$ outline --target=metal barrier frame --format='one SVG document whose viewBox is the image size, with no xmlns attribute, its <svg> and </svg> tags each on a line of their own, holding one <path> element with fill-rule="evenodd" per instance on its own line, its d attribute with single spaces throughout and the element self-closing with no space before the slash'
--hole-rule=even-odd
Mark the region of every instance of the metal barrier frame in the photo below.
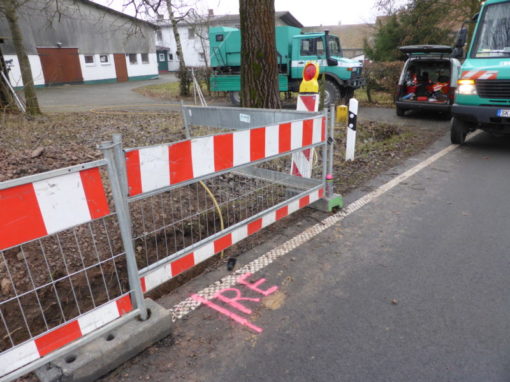
<svg viewBox="0 0 510 382">
<path fill-rule="evenodd" d="M 0 382 L 5 382 L 14 380 L 58 358 L 120 326 L 138 315 L 142 320 L 147 318 L 147 312 L 137 275 L 136 261 L 133 254 L 126 250 L 126 260 L 128 269 L 129 283 L 130 290 L 121 296 L 107 302 L 73 318 L 64 323 L 11 348 L 0 354 Z M 107 155 L 104 159 L 7 181 L 0 183 L 0 191 L 26 185 L 92 169 L 106 166 L 109 174 L 108 178 L 111 184 L 116 214 L 121 230 L 124 249 L 129 248 L 130 238 L 129 214 L 122 202 L 122 194 L 118 185 L 119 178 L 115 165 Z M 2 249 L 2 252 L 61 232 L 53 231 Z M 84 222 L 68 225 L 64 230 L 84 224 Z"/>
<path fill-rule="evenodd" d="M 289 125 L 293 127 L 300 122 L 321 120 L 321 134 L 320 141 L 238 165 L 233 166 L 207 174 L 127 197 L 128 204 L 132 202 L 153 196 L 226 173 L 240 173 L 245 176 L 260 177 L 266 180 L 281 182 L 301 190 L 305 184 L 308 189 L 292 197 L 287 200 L 206 238 L 192 245 L 182 249 L 139 270 L 140 283 L 144 293 L 164 283 L 263 228 L 320 199 L 325 196 L 326 174 L 328 167 L 328 144 L 330 133 L 328 127 L 329 118 L 326 111 L 320 112 L 286 111 L 258 109 L 182 106 L 186 136 L 191 137 L 190 125 L 195 122 L 191 117 L 198 112 L 211 113 L 217 117 L 203 118 L 199 123 L 215 128 L 225 128 L 223 120 L 239 120 L 239 123 L 231 123 L 229 127 L 235 132 L 221 133 L 192 138 L 170 144 L 167 147 L 201 139 L 208 139 L 225 134 L 234 134 L 238 132 L 248 132 L 258 129 L 283 125 Z M 320 180 L 301 178 L 289 174 L 277 173 L 254 167 L 260 164 L 305 150 L 322 148 L 322 175 Z M 121 145 L 121 137 L 117 134 L 114 138 L 115 144 L 115 162 L 123 168 L 119 171 L 126 175 L 126 155 L 136 150 L 157 147 L 161 145 L 138 148 L 123 149 Z M 250 123 L 248 129 L 244 125 L 256 114 L 258 122 L 268 122 L 262 125 Z M 127 183 L 123 185 L 125 194 L 129 194 Z M 235 114 L 240 118 L 231 118 Z"/>
<path fill-rule="evenodd" d="M 126 294 L 109 301 L 67 322 L 0 353 L 0 365 L 9 365 L 4 369 L 0 368 L 0 382 L 11 381 L 96 339 L 137 316 L 143 321 L 148 317 L 143 294 L 254 233 L 306 206 L 331 195 L 332 189 L 327 184 L 326 175 L 332 173 L 334 116 L 334 109 L 318 113 L 291 111 L 226 108 L 183 107 L 183 118 L 188 140 L 158 146 L 170 146 L 207 140 L 212 141 L 223 133 L 191 138 L 190 125 L 197 122 L 192 115 L 203 112 L 212 113 L 217 120 L 214 125 L 211 118 L 201 120 L 204 125 L 235 130 L 225 134 L 251 134 L 256 130 L 272 128 L 280 131 L 282 125 L 290 126 L 292 138 L 292 128 L 301 122 L 301 144 L 293 148 L 291 144 L 287 150 L 271 151 L 271 155 L 259 157 L 246 162 L 230 166 L 197 176 L 130 196 L 129 181 L 126 157 L 131 152 L 148 148 L 123 149 L 121 135 L 116 133 L 111 142 L 105 142 L 97 147 L 104 153 L 104 159 L 0 183 L 0 191 L 85 170 L 106 166 L 123 247 L 126 256 L 129 290 Z M 230 172 L 244 176 L 266 180 L 296 189 L 296 193 L 285 200 L 232 225 L 141 269 L 137 268 L 133 238 L 133 231 L 129 203 Z M 260 164 L 305 150 L 322 148 L 322 179 L 306 179 L 283 173 L 255 167 Z M 64 343 L 60 341 L 44 354 L 38 353 L 35 342 L 46 336 L 64 335 L 68 326 L 83 319 L 94 322 L 93 328 Z M 118 312 L 105 321 L 105 312 L 111 312 L 111 304 L 117 304 Z M 222 121 L 232 119 L 232 115 L 237 115 L 239 120 L 226 126 Z M 25 241 L 3 249 L 2 251 L 29 243 L 38 238 Z M 307 142 L 304 142 L 305 121 L 307 121 Z M 63 229 L 68 229 L 84 223 L 77 223 Z M 321 131 L 318 141 L 316 128 Z M 316 126 L 320 118 L 320 129 Z"/>
</svg>

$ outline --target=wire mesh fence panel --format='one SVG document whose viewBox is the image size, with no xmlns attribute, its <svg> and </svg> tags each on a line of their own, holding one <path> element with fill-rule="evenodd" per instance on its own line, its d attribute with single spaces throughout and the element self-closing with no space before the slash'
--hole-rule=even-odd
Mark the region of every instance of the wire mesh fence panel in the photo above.
<svg viewBox="0 0 510 382">
<path fill-rule="evenodd" d="M 154 195 L 130 203 L 133 226 L 133 232 L 138 265 L 141 269 L 162 259 L 172 255 L 253 216 L 279 204 L 288 199 L 290 191 L 299 190 L 280 183 L 247 174 L 232 172 Z M 255 168 L 260 170 L 271 167 L 267 165 Z"/>
<path fill-rule="evenodd" d="M 0 210 L 2 215 L 0 231 L 0 377 L 77 339 L 132 310 L 125 254 L 119 230 L 118 217 L 114 208 L 104 161 L 98 162 L 0 183 Z"/>
<path fill-rule="evenodd" d="M 169 144 L 125 150 L 120 161 L 125 161 L 128 194 L 137 264 L 140 270 L 142 289 L 147 291 L 252 233 L 276 220 L 276 213 L 279 208 L 289 212 L 289 203 L 293 203 L 290 213 L 320 197 L 324 183 L 326 152 L 326 116 L 322 113 L 224 108 L 185 108 L 183 115 L 189 139 Z M 307 168 L 306 177 L 295 170 L 295 154 L 303 154 Z M 286 215 L 281 210 L 277 218 Z M 301 203 L 299 197 L 305 198 Z"/>
</svg>

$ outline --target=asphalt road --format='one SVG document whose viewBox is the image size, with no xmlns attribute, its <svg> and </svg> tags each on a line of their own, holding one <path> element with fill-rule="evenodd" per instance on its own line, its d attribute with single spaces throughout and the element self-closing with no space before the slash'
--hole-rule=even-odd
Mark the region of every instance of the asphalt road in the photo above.
<svg viewBox="0 0 510 382">
<path fill-rule="evenodd" d="M 242 302 L 254 311 L 246 318 L 264 330 L 258 335 L 204 305 L 187 318 L 176 323 L 173 337 L 154 346 L 103 380 L 108 381 L 152 380 L 157 381 L 452 381 L 508 381 L 510 377 L 510 259 L 508 255 L 510 206 L 508 202 L 510 149 L 510 140 L 503 140 L 480 134 L 345 219 L 258 273 L 253 278 L 267 278 L 265 286 L 276 285 L 280 291 L 260 302 Z M 283 222 L 267 243 L 242 256 L 239 261 L 243 264 L 257 257 L 325 216 L 311 211 L 302 215 L 302 225 L 287 228 Z M 168 308 L 226 274 L 226 269 L 219 269 L 195 280 L 158 301 Z M 378 178 L 370 186 L 376 187 L 448 145 L 446 136 L 427 152 Z M 347 196 L 347 202 L 352 202 L 363 193 L 357 192 Z M 244 289 L 243 294 L 254 298 L 257 294 Z"/>
<path fill-rule="evenodd" d="M 510 304 L 508 291 L 510 287 L 509 229 L 510 207 L 508 200 L 510 141 L 500 145 L 486 135 L 473 139 L 468 145 L 453 152 L 331 229 L 297 250 L 292 255 L 298 259 L 285 270 L 293 278 L 292 287 L 285 290 L 286 300 L 279 310 L 261 312 L 256 324 L 266 329 L 256 341 L 256 346 L 222 344 L 214 359 L 204 360 L 199 380 L 214 381 L 508 381 L 510 377 Z M 264 276 L 278 284 L 278 264 Z"/>
<path fill-rule="evenodd" d="M 148 110 L 156 110 L 166 108 L 166 104 L 174 108 L 178 106 L 178 103 L 173 104 L 167 101 L 146 97 L 132 90 L 136 88 L 149 85 L 176 81 L 175 75 L 170 73 L 162 75 L 158 79 L 139 81 L 131 81 L 119 83 L 107 84 L 81 85 L 67 85 L 41 88 L 37 89 L 37 95 L 43 112 L 83 112 L 98 109 L 113 108 L 121 106 L 126 107 L 126 106 L 138 111 L 139 109 Z"/>
</svg>

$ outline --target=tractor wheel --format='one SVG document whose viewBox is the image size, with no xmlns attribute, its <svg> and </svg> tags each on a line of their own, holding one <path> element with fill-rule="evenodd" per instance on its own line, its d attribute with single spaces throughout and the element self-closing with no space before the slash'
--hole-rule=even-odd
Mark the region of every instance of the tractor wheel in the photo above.
<svg viewBox="0 0 510 382">
<path fill-rule="evenodd" d="M 330 80 L 326 80 L 324 91 L 324 107 L 327 108 L 332 104 L 337 104 L 340 102 L 341 98 L 340 90 L 334 82 Z"/>
</svg>

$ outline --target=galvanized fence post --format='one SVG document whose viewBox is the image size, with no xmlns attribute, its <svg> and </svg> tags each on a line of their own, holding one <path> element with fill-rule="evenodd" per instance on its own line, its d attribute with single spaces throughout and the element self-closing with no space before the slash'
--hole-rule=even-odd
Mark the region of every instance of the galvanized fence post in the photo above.
<svg viewBox="0 0 510 382">
<path fill-rule="evenodd" d="M 103 152 L 107 165 L 111 187 L 112 195 L 119 223 L 119 227 L 126 256 L 129 284 L 132 291 L 134 301 L 136 306 L 140 311 L 140 317 L 143 322 L 148 318 L 148 315 L 139 279 L 132 236 L 132 227 L 127 198 L 127 193 L 123 192 L 125 187 L 127 191 L 127 185 L 123 186 L 126 181 L 121 169 L 119 169 L 117 163 L 119 159 L 115 154 L 116 150 L 122 149 L 119 141 L 121 138 L 119 136 L 113 139 L 118 142 L 104 142 L 97 147 Z"/>
<path fill-rule="evenodd" d="M 333 174 L 334 158 L 334 147 L 335 139 L 334 141 L 335 118 L 335 105 L 331 103 L 329 113 L 329 134 L 327 134 L 327 144 L 329 151 L 329 156 L 327 173 L 326 178 L 326 197 L 331 198 L 334 192 L 333 187 L 334 178 Z"/>
<path fill-rule="evenodd" d="M 329 133 L 327 128 L 328 124 L 328 118 L 329 118 L 327 109 L 325 107 L 323 110 L 323 114 L 325 118 L 324 131 L 324 132 L 326 143 L 322 148 L 322 180 L 326 191 L 327 185 L 328 163 L 328 143 L 327 145 Z"/>
<path fill-rule="evenodd" d="M 122 187 L 122 191 L 125 198 L 128 194 L 127 172 L 126 167 L 126 163 L 124 159 L 122 143 L 122 136 L 119 132 L 113 135 L 112 140 L 114 145 L 113 147 L 115 160 L 115 164 L 118 171 L 120 183 Z"/>
<path fill-rule="evenodd" d="M 184 126 L 183 126 L 185 133 L 186 138 L 189 139 L 191 138 L 190 128 L 189 127 L 187 115 L 186 115 L 184 107 L 184 103 L 181 99 L 181 112 Z"/>
</svg>

